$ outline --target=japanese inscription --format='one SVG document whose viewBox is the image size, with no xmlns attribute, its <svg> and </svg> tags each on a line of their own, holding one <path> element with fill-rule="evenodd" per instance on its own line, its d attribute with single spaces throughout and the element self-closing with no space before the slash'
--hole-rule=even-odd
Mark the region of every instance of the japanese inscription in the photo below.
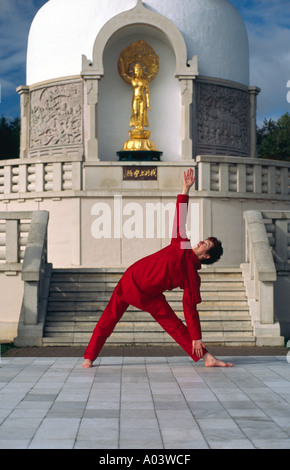
<svg viewBox="0 0 290 470">
<path fill-rule="evenodd" d="M 124 166 L 123 169 L 123 180 L 149 180 L 153 181 L 157 180 L 157 167 L 155 166 L 149 166 L 145 167 L 145 166 L 140 167 L 134 166 Z"/>
</svg>

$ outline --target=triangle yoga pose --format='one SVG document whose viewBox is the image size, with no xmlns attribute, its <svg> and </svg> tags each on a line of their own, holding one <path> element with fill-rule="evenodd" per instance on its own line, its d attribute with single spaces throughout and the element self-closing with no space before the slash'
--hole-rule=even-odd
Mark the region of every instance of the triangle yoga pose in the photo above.
<svg viewBox="0 0 290 470">
<path fill-rule="evenodd" d="M 196 362 L 202 358 L 206 367 L 231 367 L 233 363 L 226 363 L 218 359 L 208 352 L 202 340 L 200 321 L 197 306 L 201 301 L 200 292 L 200 277 L 198 272 L 202 264 L 211 264 L 219 260 L 223 252 L 221 242 L 214 237 L 210 237 L 192 247 L 187 237 L 185 228 L 190 189 L 193 185 L 195 180 L 192 168 L 184 172 L 182 193 L 177 198 L 172 237 L 170 245 L 136 262 L 127 269 L 115 288 L 107 306 L 98 321 L 84 355 L 83 367 L 88 368 L 92 366 L 103 346 L 129 305 L 148 312 L 174 340 L 178 343 L 191 358 Z M 185 324 L 180 320 L 167 302 L 163 292 L 179 287 L 183 290 L 183 309 Z"/>
</svg>

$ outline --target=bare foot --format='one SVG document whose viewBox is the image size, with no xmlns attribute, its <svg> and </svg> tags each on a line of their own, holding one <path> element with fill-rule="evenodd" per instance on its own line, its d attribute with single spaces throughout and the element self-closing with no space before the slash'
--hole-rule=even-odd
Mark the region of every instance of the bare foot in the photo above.
<svg viewBox="0 0 290 470">
<path fill-rule="evenodd" d="M 218 359 L 209 353 L 206 353 L 203 357 L 203 359 L 205 363 L 205 367 L 233 367 L 233 364 L 231 363 L 226 363 Z"/>
<path fill-rule="evenodd" d="M 83 361 L 82 367 L 87 368 L 89 368 L 93 366 L 93 361 L 89 360 L 90 359 L 85 359 L 84 363 Z"/>
</svg>

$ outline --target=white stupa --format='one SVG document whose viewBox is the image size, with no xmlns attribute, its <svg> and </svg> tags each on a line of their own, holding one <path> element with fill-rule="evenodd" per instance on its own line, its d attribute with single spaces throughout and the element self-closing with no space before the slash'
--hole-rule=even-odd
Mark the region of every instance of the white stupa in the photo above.
<svg viewBox="0 0 290 470">
<path fill-rule="evenodd" d="M 163 154 L 163 161 L 176 161 L 194 158 L 200 154 L 255 156 L 255 120 L 256 92 L 249 87 L 249 49 L 247 31 L 242 17 L 229 0 L 150 0 L 138 0 L 49 0 L 37 13 L 32 23 L 29 35 L 27 55 L 27 76 L 31 113 L 26 115 L 30 130 L 22 132 L 30 142 L 21 153 L 31 157 L 55 155 L 84 155 L 86 160 L 114 161 L 128 137 L 132 89 L 120 79 L 117 69 L 118 57 L 123 49 L 138 40 L 144 40 L 154 49 L 159 58 L 160 65 L 158 76 L 150 86 L 151 110 L 149 114 L 149 125 L 152 139 Z M 71 115 L 78 116 L 73 122 L 73 134 L 69 128 L 71 124 L 64 123 L 60 115 L 65 115 L 66 110 L 71 110 Z"/>
<path fill-rule="evenodd" d="M 127 10 L 134 8 L 137 0 L 49 0 L 39 11 L 35 17 L 30 30 L 28 47 L 27 64 L 27 85 L 55 78 L 76 75 L 81 72 L 81 59 L 82 53 L 91 58 L 95 39 L 102 28 L 111 18 Z M 145 6 L 171 20 L 182 33 L 187 47 L 189 60 L 197 53 L 200 75 L 234 81 L 245 85 L 249 85 L 249 58 L 247 33 L 244 22 L 236 8 L 227 0 L 146 0 Z"/>
</svg>

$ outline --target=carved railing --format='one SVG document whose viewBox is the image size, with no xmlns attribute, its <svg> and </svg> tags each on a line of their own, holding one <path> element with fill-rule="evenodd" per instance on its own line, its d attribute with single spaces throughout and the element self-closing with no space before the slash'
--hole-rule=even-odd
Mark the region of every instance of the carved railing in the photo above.
<svg viewBox="0 0 290 470">
<path fill-rule="evenodd" d="M 51 265 L 47 263 L 47 233 L 49 214 L 47 211 L 35 211 L 32 215 L 31 222 L 22 268 L 22 279 L 24 282 L 24 292 L 18 332 L 18 336 L 15 340 L 15 344 L 19 346 L 42 345 L 43 328 L 46 311 L 46 305 L 48 294 Z"/>
<path fill-rule="evenodd" d="M 51 266 L 47 261 L 47 232 L 49 213 L 45 211 L 25 212 L 0 212 L 0 272 L 2 276 L 6 275 L 12 280 L 11 276 L 21 275 L 21 278 L 24 283 L 22 305 L 18 333 L 15 343 L 20 346 L 31 345 L 41 345 L 44 319 L 46 311 L 46 304 L 48 293 L 49 279 L 51 270 Z M 17 297 L 18 293 L 14 293 L 14 285 L 11 283 L 11 290 L 7 288 L 7 283 L 4 282 L 4 288 L 2 284 L 1 298 L 4 305 L 10 305 L 10 300 L 13 296 Z M 11 301 L 11 311 L 6 313 L 13 312 L 14 305 Z"/>
<path fill-rule="evenodd" d="M 28 193 L 59 192 L 82 189 L 82 163 L 80 157 L 63 157 L 59 158 L 53 157 L 45 157 L 41 161 L 34 159 L 17 159 L 2 161 L 0 167 L 0 198 L 2 194 L 4 197 L 15 194 L 16 195 Z"/>
<path fill-rule="evenodd" d="M 31 225 L 28 237 L 22 269 L 22 280 L 25 282 L 24 287 L 24 299 L 23 303 L 24 315 L 23 322 L 26 324 L 36 325 L 38 322 L 38 306 L 41 296 L 47 259 L 47 228 L 49 215 L 47 211 L 35 211 L 32 216 Z"/>
<path fill-rule="evenodd" d="M 240 157 L 206 156 L 198 156 L 195 162 L 191 162 L 196 166 L 198 177 L 198 190 L 212 197 L 251 198 L 266 200 L 270 199 L 283 200 L 288 199 L 290 192 L 290 163 L 286 162 Z M 84 189 L 82 176 L 83 168 L 82 157 L 47 157 L 40 159 L 16 159 L 3 161 L 0 165 L 0 199 L 21 198 L 30 193 L 39 194 L 48 194 L 53 192 L 60 196 L 69 191 L 79 191 Z M 121 165 L 117 161 L 115 165 Z"/>
<path fill-rule="evenodd" d="M 273 284 L 276 279 L 276 270 L 264 223 L 261 212 L 257 211 L 245 211 L 245 218 L 246 242 L 246 261 L 250 266 L 250 276 L 254 283 L 254 300 L 259 303 L 259 311 L 258 318 L 261 323 L 268 323 L 272 324 L 274 321 Z"/>
<path fill-rule="evenodd" d="M 266 199 L 271 198 L 280 199 L 284 199 L 290 195 L 290 163 L 286 162 L 239 157 L 205 156 L 198 156 L 196 160 L 198 167 L 198 190 L 210 192 L 212 196 L 223 194 L 226 197 L 241 197 Z"/>
<path fill-rule="evenodd" d="M 27 212 L 0 212 L 0 271 L 21 271 L 26 246 L 33 212 Z"/>
<path fill-rule="evenodd" d="M 275 211 L 262 211 L 262 215 L 265 226 L 267 232 L 269 243 L 272 249 L 273 257 L 277 271 L 281 271 L 290 273 L 290 211 Z"/>
<path fill-rule="evenodd" d="M 244 213 L 246 236 L 246 264 L 241 265 L 243 272 L 245 285 L 257 344 L 261 346 L 265 344 L 284 345 L 284 339 L 280 334 L 280 324 L 275 320 L 274 305 L 274 284 L 277 278 L 276 269 L 262 213 L 258 211 L 247 211 Z"/>
</svg>

